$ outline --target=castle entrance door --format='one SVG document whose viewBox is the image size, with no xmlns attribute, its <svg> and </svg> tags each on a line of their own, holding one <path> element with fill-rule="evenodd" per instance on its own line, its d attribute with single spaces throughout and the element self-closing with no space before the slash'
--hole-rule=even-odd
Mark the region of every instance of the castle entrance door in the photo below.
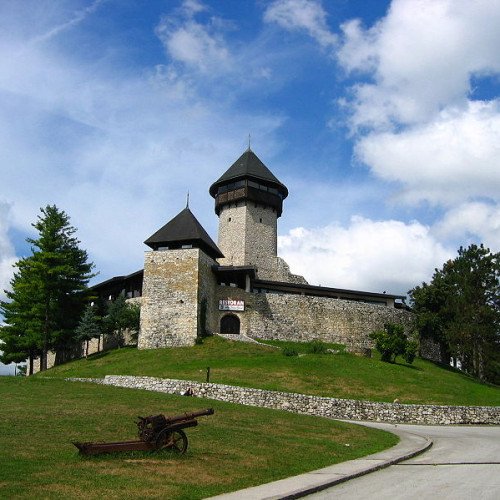
<svg viewBox="0 0 500 500">
<path fill-rule="evenodd" d="M 236 315 L 232 314 L 228 314 L 221 318 L 220 327 L 220 334 L 225 334 L 240 335 L 240 320 Z"/>
</svg>

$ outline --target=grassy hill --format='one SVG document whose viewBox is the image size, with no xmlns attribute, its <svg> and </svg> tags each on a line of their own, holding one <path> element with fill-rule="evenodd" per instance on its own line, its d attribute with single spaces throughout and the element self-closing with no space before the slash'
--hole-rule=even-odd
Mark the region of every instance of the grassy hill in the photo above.
<svg viewBox="0 0 500 500">
<path fill-rule="evenodd" d="M 397 398 L 402 403 L 415 403 L 465 405 L 500 405 L 500 387 L 484 385 L 455 370 L 418 359 L 411 365 L 382 363 L 376 352 L 371 360 L 345 353 L 333 354 L 304 354 L 297 357 L 285 357 L 279 349 L 258 345 L 230 341 L 217 337 L 205 339 L 204 344 L 186 348 L 143 350 L 126 348 L 99 354 L 54 368 L 44 373 L 43 377 L 102 377 L 108 374 L 123 375 L 141 375 L 205 381 L 207 366 L 211 369 L 211 382 L 267 389 L 335 397 L 391 402 Z M 296 344 L 296 349 L 303 349 L 303 344 Z"/>
<path fill-rule="evenodd" d="M 0 377 L 0 399 L 3 403 L 0 421 L 0 498 L 17 499 L 82 499 L 127 499 L 160 498 L 193 500 L 275 480 L 366 455 L 394 445 L 398 440 L 396 436 L 382 431 L 325 419 L 213 401 L 92 384 L 76 383 L 38 377 Z M 214 406 L 215 415 L 199 418 L 199 427 L 187 429 L 190 445 L 187 453 L 180 457 L 167 450 L 156 452 L 139 452 L 93 457 L 80 457 L 71 441 L 117 441 L 135 439 L 137 430 L 135 423 L 137 415 L 163 414 L 172 415 L 204 408 Z M 116 354 L 127 357 L 135 354 L 128 349 Z"/>
</svg>

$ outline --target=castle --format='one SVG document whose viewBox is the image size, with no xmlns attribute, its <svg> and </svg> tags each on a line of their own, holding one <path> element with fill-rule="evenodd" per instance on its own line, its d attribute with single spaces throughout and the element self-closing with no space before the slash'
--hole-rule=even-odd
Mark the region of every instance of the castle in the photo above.
<svg viewBox="0 0 500 500">
<path fill-rule="evenodd" d="M 316 339 L 345 344 L 350 351 L 362 350 L 372 346 L 368 334 L 390 321 L 411 325 L 411 315 L 403 305 L 404 296 L 340 289 L 309 285 L 303 277 L 292 274 L 286 262 L 277 255 L 277 222 L 283 211 L 283 203 L 289 192 L 249 147 L 210 188 L 209 192 L 215 201 L 215 212 L 219 218 L 218 244 L 214 242 L 187 207 L 145 241 L 151 250 L 145 253 L 144 269 L 130 275 L 116 277 L 92 287 L 100 295 L 108 299 L 121 293 L 141 301 L 141 319 L 138 348 L 143 349 L 194 345 L 198 337 L 214 333 L 236 336 L 241 335 L 260 338 L 304 341 Z"/>
</svg>

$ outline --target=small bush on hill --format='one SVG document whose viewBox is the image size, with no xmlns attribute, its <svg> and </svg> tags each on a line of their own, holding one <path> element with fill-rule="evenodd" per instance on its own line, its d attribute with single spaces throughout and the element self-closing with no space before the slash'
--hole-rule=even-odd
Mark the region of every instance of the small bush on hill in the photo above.
<svg viewBox="0 0 500 500">
<path fill-rule="evenodd" d="M 327 354 L 328 352 L 328 346 L 323 342 L 319 340 L 314 340 L 309 343 L 307 347 L 307 353 L 314 354 Z"/>
<path fill-rule="evenodd" d="M 403 357 L 407 363 L 411 364 L 415 358 L 418 346 L 417 342 L 408 340 L 404 332 L 404 327 L 400 324 L 386 323 L 383 330 L 376 331 L 370 334 L 370 338 L 374 340 L 376 349 L 380 352 L 382 361 L 393 363 L 395 362 L 397 356 L 404 356 Z"/>
<path fill-rule="evenodd" d="M 284 347 L 282 351 L 282 354 L 285 356 L 291 357 L 292 356 L 298 356 L 299 354 L 297 350 L 293 348 L 288 347 Z"/>
</svg>

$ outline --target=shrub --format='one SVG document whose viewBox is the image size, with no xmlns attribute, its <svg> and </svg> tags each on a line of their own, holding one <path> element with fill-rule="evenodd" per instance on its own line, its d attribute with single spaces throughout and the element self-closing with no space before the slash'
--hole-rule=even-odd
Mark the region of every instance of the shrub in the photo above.
<svg viewBox="0 0 500 500">
<path fill-rule="evenodd" d="M 407 341 L 407 343 L 403 357 L 408 364 L 412 364 L 416 356 L 418 349 L 418 342 L 415 340 L 410 340 L 412 341 Z"/>
<path fill-rule="evenodd" d="M 328 353 L 328 348 L 326 344 L 319 340 L 314 340 L 309 343 L 307 347 L 307 353 L 314 354 L 324 354 Z"/>
<path fill-rule="evenodd" d="M 405 335 L 403 325 L 399 324 L 388 323 L 384 325 L 384 330 L 376 331 L 369 335 L 371 339 L 375 340 L 375 347 L 380 352 L 382 361 L 393 363 L 395 362 L 397 356 L 402 355 L 406 362 L 410 364 L 412 363 L 416 355 L 418 344 L 416 341 L 409 341 Z"/>
<path fill-rule="evenodd" d="M 297 350 L 293 348 L 289 347 L 285 347 L 284 349 L 283 347 L 282 354 L 285 356 L 290 356 L 288 357 L 294 356 L 298 356 L 299 354 Z"/>
</svg>

